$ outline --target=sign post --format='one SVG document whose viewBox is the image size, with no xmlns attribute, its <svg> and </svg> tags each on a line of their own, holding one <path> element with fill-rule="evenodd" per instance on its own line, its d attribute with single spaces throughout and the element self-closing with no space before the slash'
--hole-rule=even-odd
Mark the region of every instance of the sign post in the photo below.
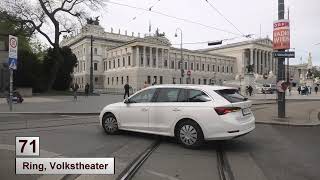
<svg viewBox="0 0 320 180">
<path fill-rule="evenodd" d="M 12 106 L 13 88 L 13 71 L 17 69 L 17 61 L 18 43 L 18 38 L 14 36 L 10 35 L 9 36 L 9 53 L 8 65 L 10 72 L 10 77 L 9 100 L 9 107 L 11 112 L 12 110 Z"/>
<path fill-rule="evenodd" d="M 285 20 L 284 17 L 284 12 L 285 7 L 284 0 L 278 0 L 278 21 L 275 21 L 273 25 L 274 25 L 273 36 L 273 48 L 274 50 L 278 50 L 278 52 L 285 52 L 286 49 L 290 49 L 290 25 L 289 20 Z M 281 118 L 285 118 L 286 116 L 285 97 L 285 93 L 278 90 L 278 117 Z M 278 57 L 278 66 L 277 79 L 277 83 L 278 83 L 285 80 L 285 59 L 284 57 L 280 57 L 279 59 Z"/>
</svg>

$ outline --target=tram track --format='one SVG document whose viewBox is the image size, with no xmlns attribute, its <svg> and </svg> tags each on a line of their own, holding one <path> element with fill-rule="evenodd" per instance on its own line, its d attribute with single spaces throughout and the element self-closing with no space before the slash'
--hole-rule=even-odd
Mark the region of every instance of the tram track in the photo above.
<svg viewBox="0 0 320 180">
<path fill-rule="evenodd" d="M 143 152 L 130 164 L 124 169 L 116 179 L 117 180 L 129 180 L 134 179 L 135 174 L 137 173 L 146 161 L 159 146 L 160 146 L 161 142 L 160 140 L 157 140 Z M 227 160 L 225 151 L 223 149 L 223 145 L 221 142 L 217 142 L 218 144 L 217 149 L 216 147 L 217 161 L 217 166 L 219 174 L 218 173 L 219 180 L 235 180 L 234 176 L 231 170 L 228 160 Z"/>
</svg>

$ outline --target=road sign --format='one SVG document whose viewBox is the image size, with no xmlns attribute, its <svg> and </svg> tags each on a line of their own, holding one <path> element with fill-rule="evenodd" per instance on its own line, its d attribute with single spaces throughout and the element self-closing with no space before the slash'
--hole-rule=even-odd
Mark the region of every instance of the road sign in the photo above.
<svg viewBox="0 0 320 180">
<path fill-rule="evenodd" d="M 282 80 L 278 82 L 277 85 L 277 89 L 278 91 L 283 93 L 284 92 L 287 90 L 288 86 L 287 82 L 286 82 L 283 80 Z"/>
<path fill-rule="evenodd" d="M 8 64 L 9 68 L 9 69 L 16 70 L 17 68 L 17 59 L 13 58 L 9 58 Z"/>
<path fill-rule="evenodd" d="M 295 52 L 291 51 L 292 52 L 280 51 L 278 52 L 273 52 L 273 57 L 278 58 L 295 58 Z"/>
<path fill-rule="evenodd" d="M 18 45 L 18 38 L 14 36 L 10 35 L 9 36 L 9 58 L 13 58 L 17 59 Z"/>
<path fill-rule="evenodd" d="M 187 72 L 188 77 L 189 76 L 191 76 L 191 71 L 189 69 Z"/>
<path fill-rule="evenodd" d="M 9 58 L 8 63 L 9 69 L 16 70 L 17 68 L 17 60 L 18 44 L 18 38 L 14 36 L 10 35 L 9 36 Z"/>
<path fill-rule="evenodd" d="M 290 49 L 290 24 L 289 20 L 282 19 L 274 22 L 273 39 L 273 49 L 275 50 L 279 50 Z"/>
</svg>

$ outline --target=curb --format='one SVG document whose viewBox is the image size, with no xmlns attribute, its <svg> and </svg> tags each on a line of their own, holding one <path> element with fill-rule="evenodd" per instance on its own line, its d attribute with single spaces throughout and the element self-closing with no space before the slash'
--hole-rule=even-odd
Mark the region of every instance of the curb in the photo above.
<svg viewBox="0 0 320 180">
<path fill-rule="evenodd" d="M 320 126 L 320 122 L 317 124 L 295 124 L 289 123 L 273 122 L 257 122 L 257 121 L 254 123 L 259 124 L 274 125 L 282 126 L 286 126 L 299 127 L 309 127 Z"/>
</svg>

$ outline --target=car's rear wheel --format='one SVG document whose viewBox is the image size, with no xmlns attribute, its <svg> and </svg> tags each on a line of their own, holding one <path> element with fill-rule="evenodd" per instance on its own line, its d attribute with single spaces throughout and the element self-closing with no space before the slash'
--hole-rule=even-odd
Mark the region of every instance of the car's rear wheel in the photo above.
<svg viewBox="0 0 320 180">
<path fill-rule="evenodd" d="M 112 114 L 107 114 L 103 117 L 102 121 L 102 125 L 104 129 L 107 134 L 115 134 L 119 131 L 118 127 L 118 123 L 114 115 Z"/>
<path fill-rule="evenodd" d="M 204 141 L 204 138 L 203 133 L 200 126 L 195 122 L 190 120 L 186 120 L 188 121 L 183 121 L 182 123 L 178 124 L 178 126 L 176 130 L 176 135 L 179 142 L 184 146 L 188 148 L 196 148 L 202 145 Z"/>
</svg>

